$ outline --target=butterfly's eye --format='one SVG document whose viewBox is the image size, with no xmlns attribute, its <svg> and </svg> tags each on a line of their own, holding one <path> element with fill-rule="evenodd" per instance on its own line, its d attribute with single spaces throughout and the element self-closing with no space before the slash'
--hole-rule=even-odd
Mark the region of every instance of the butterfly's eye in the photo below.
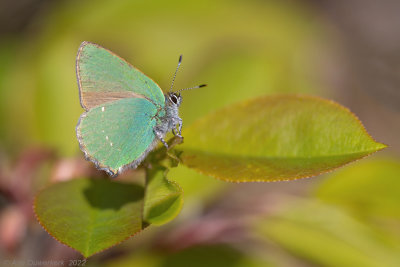
<svg viewBox="0 0 400 267">
<path fill-rule="evenodd" d="M 178 104 L 178 100 L 176 96 L 175 95 L 171 95 L 170 98 L 170 99 L 174 104 Z"/>
</svg>

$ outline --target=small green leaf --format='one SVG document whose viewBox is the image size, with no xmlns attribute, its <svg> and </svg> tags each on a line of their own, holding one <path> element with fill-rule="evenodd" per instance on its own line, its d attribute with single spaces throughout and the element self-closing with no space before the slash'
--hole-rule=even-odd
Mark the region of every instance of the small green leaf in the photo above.
<svg viewBox="0 0 400 267">
<path fill-rule="evenodd" d="M 143 229 L 142 215 L 144 188 L 134 184 L 114 182 L 114 181 L 98 179 L 77 179 L 52 185 L 39 193 L 36 198 L 34 206 L 35 212 L 39 221 L 46 231 L 59 241 L 79 251 L 83 256 L 87 257 L 123 241 L 137 233 Z"/>
<path fill-rule="evenodd" d="M 233 105 L 206 116 L 184 130 L 185 142 L 179 148 L 183 153 L 179 155 L 184 164 L 200 172 L 224 180 L 238 182 L 291 180 L 318 175 L 370 154 L 387 146 L 373 140 L 364 128 L 360 121 L 347 109 L 334 102 L 315 97 L 295 95 L 283 95 L 262 97 Z"/>
<path fill-rule="evenodd" d="M 162 225 L 174 219 L 179 213 L 183 205 L 182 190 L 178 184 L 167 179 L 166 176 L 167 169 L 162 167 L 156 167 L 156 168 L 149 170 L 146 180 L 147 182 L 146 187 L 144 211 L 144 220 L 149 223 L 156 225 Z"/>
</svg>

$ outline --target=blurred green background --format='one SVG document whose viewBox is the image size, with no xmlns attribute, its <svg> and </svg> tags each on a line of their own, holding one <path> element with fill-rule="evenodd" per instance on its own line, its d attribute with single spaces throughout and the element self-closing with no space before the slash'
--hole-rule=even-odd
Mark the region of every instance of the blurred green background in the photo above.
<svg viewBox="0 0 400 267">
<path fill-rule="evenodd" d="M 32 199 L 37 190 L 51 182 L 69 179 L 84 175 L 101 175 L 83 160 L 75 135 L 75 126 L 81 113 L 75 74 L 75 57 L 80 43 L 85 40 L 97 43 L 122 56 L 158 83 L 164 90 L 168 89 L 180 54 L 185 56 L 175 84 L 176 89 L 207 83 L 208 87 L 184 93 L 181 115 L 186 126 L 209 112 L 232 103 L 260 95 L 280 93 L 308 93 L 335 100 L 351 109 L 362 121 L 371 135 L 391 148 L 334 173 L 315 178 L 287 183 L 253 184 L 227 184 L 199 174 L 180 166 L 169 173 L 169 178 L 180 183 L 185 192 L 184 210 L 176 220 L 162 227 L 153 227 L 126 242 L 89 259 L 89 264 L 115 266 L 400 266 L 400 162 L 398 158 L 400 150 L 400 38 L 398 32 L 400 25 L 400 2 L 393 0 L 375 1 L 339 0 L 264 1 L 258 0 L 244 1 L 168 1 L 90 0 L 86 1 L 7 0 L 0 2 L 0 259 L 35 260 L 56 260 L 81 259 L 79 254 L 53 240 L 36 222 L 31 210 Z"/>
</svg>

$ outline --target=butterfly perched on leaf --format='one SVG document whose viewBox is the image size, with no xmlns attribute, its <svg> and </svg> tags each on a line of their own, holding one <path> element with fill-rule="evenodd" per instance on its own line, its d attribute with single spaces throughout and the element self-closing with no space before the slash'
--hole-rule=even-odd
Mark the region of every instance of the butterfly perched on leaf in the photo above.
<svg viewBox="0 0 400 267">
<path fill-rule="evenodd" d="M 96 44 L 84 41 L 79 47 L 76 62 L 76 71 L 79 90 L 80 102 L 85 111 L 80 117 L 76 129 L 77 138 L 81 149 L 84 153 L 86 158 L 94 163 L 98 169 L 106 171 L 113 178 L 128 168 L 135 168 L 142 162 L 149 152 L 155 148 L 159 140 L 168 148 L 164 138 L 167 132 L 172 131 L 175 135 L 181 137 L 182 120 L 179 116 L 179 109 L 182 99 L 180 92 L 169 92 L 164 94 L 159 86 L 151 79 L 123 59 L 112 52 Z M 178 69 L 182 59 L 182 55 L 179 60 Z M 206 86 L 201 85 L 190 89 Z"/>
</svg>

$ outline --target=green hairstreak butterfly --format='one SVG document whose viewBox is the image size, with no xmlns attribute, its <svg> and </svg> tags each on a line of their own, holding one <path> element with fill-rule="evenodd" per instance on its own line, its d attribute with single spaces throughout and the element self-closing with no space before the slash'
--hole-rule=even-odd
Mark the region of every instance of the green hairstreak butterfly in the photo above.
<svg viewBox="0 0 400 267">
<path fill-rule="evenodd" d="M 86 158 L 94 163 L 98 169 L 106 171 L 113 178 L 128 168 L 135 168 L 142 162 L 149 152 L 155 148 L 159 140 L 168 148 L 167 144 L 164 140 L 165 135 L 170 131 L 181 138 L 182 120 L 179 116 L 179 109 L 182 99 L 180 91 L 172 92 L 172 86 L 182 59 L 180 55 L 178 66 L 175 72 L 170 91 L 164 95 L 159 86 L 151 79 L 123 59 L 112 52 L 96 44 L 84 41 L 79 47 L 76 62 L 76 70 L 79 90 L 80 102 L 85 111 L 80 117 L 76 129 L 77 138 L 81 149 L 84 153 Z M 198 88 L 206 85 L 201 85 L 190 89 Z"/>
</svg>

